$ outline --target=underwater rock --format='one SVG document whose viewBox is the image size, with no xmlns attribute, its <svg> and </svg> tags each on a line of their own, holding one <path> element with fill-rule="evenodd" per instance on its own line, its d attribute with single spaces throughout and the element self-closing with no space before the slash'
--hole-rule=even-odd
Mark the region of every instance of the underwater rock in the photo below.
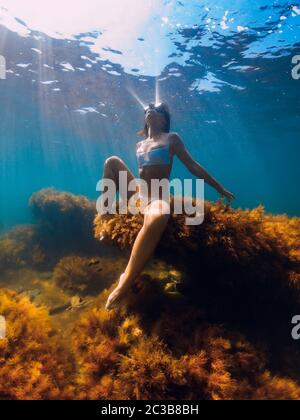
<svg viewBox="0 0 300 420">
<path fill-rule="evenodd" d="M 90 266 L 90 260 L 89 258 L 74 256 L 64 257 L 58 264 L 54 269 L 53 278 L 59 287 L 65 290 L 72 292 L 84 292 L 88 289 L 98 288 L 101 287 L 101 276 L 99 272 L 93 267 L 95 266 Z"/>
<path fill-rule="evenodd" d="M 51 270 L 63 256 L 75 254 L 92 256 L 101 254 L 103 249 L 93 237 L 92 225 L 96 212 L 95 204 L 84 197 L 79 197 L 72 194 L 59 192 L 53 189 L 46 189 L 32 195 L 29 204 L 32 211 L 33 215 L 37 222 L 35 225 L 21 226 L 16 227 L 0 238 L 0 270 L 4 272 L 7 270 L 25 267 L 44 271 Z M 107 246 L 104 253 L 108 254 L 108 248 Z"/>
<path fill-rule="evenodd" d="M 145 315 L 138 312 L 128 312 L 125 306 L 111 312 L 104 311 L 104 304 L 108 294 L 107 290 L 100 297 L 97 307 L 87 312 L 76 325 L 73 332 L 73 349 L 79 368 L 76 387 L 79 399 L 158 400 L 186 400 L 195 399 L 200 400 L 265 399 L 300 399 L 300 388 L 297 382 L 278 374 L 272 374 L 268 367 L 267 354 L 251 345 L 240 333 L 227 330 L 216 325 L 205 322 L 201 311 L 184 301 L 175 307 L 162 310 L 158 319 L 145 323 Z"/>
<path fill-rule="evenodd" d="M 59 287 L 68 292 L 75 293 L 96 295 L 106 288 L 110 286 L 112 281 L 115 281 L 120 269 L 117 261 L 109 258 L 103 258 L 99 259 L 93 258 L 75 256 L 63 257 L 54 269 L 53 278 Z"/>
<path fill-rule="evenodd" d="M 29 204 L 34 217 L 38 223 L 39 238 L 47 251 L 47 255 L 56 255 L 57 257 L 74 253 L 79 253 L 85 255 L 95 255 L 101 248 L 94 239 L 91 229 L 92 224 L 96 211 L 96 204 L 84 197 L 62 192 L 52 189 L 44 189 L 32 195 Z"/>
<path fill-rule="evenodd" d="M 220 202 L 216 203 L 205 202 L 205 219 L 203 224 L 198 226 L 186 226 L 185 215 L 172 215 L 166 231 L 156 251 L 156 256 L 165 261 L 174 264 L 178 271 L 184 272 L 184 276 L 177 286 L 178 290 L 196 304 L 210 312 L 212 317 L 226 321 L 247 323 L 255 328 L 269 330 L 270 323 L 280 325 L 284 328 L 290 323 L 290 315 L 296 311 L 300 300 L 299 286 L 300 258 L 300 218 L 288 218 L 288 216 L 274 216 L 265 213 L 262 207 L 252 210 L 236 210 Z M 106 242 L 113 243 L 122 249 L 130 250 L 143 223 L 143 215 L 117 215 L 97 216 L 95 220 L 95 237 L 99 239 L 104 237 Z"/>
<path fill-rule="evenodd" d="M 44 266 L 46 258 L 45 252 L 40 245 L 38 233 L 36 226 L 20 226 L 15 228 L 0 238 L 0 269 L 3 273 L 7 270 L 25 267 L 40 268 Z"/>
<path fill-rule="evenodd" d="M 96 307 L 86 311 L 74 326 L 70 351 L 61 344 L 51 326 L 46 311 L 31 304 L 28 299 L 3 289 L 0 293 L 0 312 L 5 317 L 7 325 L 7 337 L 0 341 L 0 399 L 86 399 L 163 400 L 167 399 L 178 400 L 203 399 L 207 400 L 256 399 L 300 399 L 300 388 L 297 382 L 280 374 L 278 368 L 275 375 L 268 365 L 268 353 L 254 347 L 239 333 L 205 322 L 202 312 L 185 301 L 181 301 L 174 307 L 165 300 L 159 317 L 150 321 L 146 313 L 130 312 L 124 307 L 109 313 L 104 308 L 109 291 L 104 291 L 100 296 Z M 83 302 L 77 296 L 76 303 Z"/>
<path fill-rule="evenodd" d="M 52 328 L 46 311 L 33 305 L 29 300 L 40 301 L 38 283 L 32 282 L 17 293 L 0 290 L 0 313 L 8 319 L 8 338 L 0 341 L 0 399 L 53 399 L 58 398 L 97 399 L 300 399 L 300 366 L 297 346 L 290 342 L 290 317 L 297 312 L 300 296 L 300 219 L 266 214 L 262 208 L 250 211 L 234 210 L 221 203 L 205 203 L 206 217 L 202 226 L 185 226 L 185 216 L 173 215 L 153 260 L 133 285 L 117 310 L 106 312 L 105 304 L 127 262 L 127 256 L 143 223 L 142 215 L 96 216 L 95 221 L 95 238 L 89 243 L 92 225 L 88 225 L 94 217 L 93 204 L 87 200 L 51 190 L 36 194 L 32 204 L 39 221 L 38 225 L 15 229 L 0 239 L 0 269 L 14 269 L 35 264 L 43 270 L 52 270 L 52 264 L 56 265 L 53 275 L 55 295 L 51 295 L 51 273 L 38 276 L 50 297 L 50 312 L 56 325 L 61 315 L 62 331 L 67 318 L 75 323 L 73 332 L 59 337 Z M 108 243 L 117 244 L 123 251 L 123 257 L 104 257 Z M 77 225 L 89 230 L 84 233 L 73 225 L 73 215 Z M 70 351 L 65 348 L 65 339 L 72 340 Z M 64 223 L 68 225 L 64 242 Z M 98 246 L 99 238 L 106 239 Z M 101 292 L 100 298 L 93 298 Z"/>
</svg>

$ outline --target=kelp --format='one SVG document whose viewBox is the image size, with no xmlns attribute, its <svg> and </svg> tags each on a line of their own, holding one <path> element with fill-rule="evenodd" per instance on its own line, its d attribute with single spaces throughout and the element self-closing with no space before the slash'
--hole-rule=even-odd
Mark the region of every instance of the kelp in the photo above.
<svg viewBox="0 0 300 420">
<path fill-rule="evenodd" d="M 46 309 L 35 307 L 22 293 L 0 290 L 0 315 L 6 316 L 8 337 L 0 342 L 0 399 L 133 399 L 211 400 L 252 399 L 300 399 L 300 367 L 297 344 L 290 339 L 291 319 L 298 312 L 300 275 L 299 267 L 300 219 L 267 214 L 262 207 L 252 210 L 233 209 L 223 203 L 205 203 L 205 221 L 200 226 L 186 226 L 185 215 L 172 215 L 165 233 L 158 247 L 151 266 L 134 283 L 119 309 L 109 312 L 104 310 L 106 301 L 126 263 L 110 246 L 115 245 L 127 256 L 143 223 L 143 215 L 117 215 L 95 216 L 95 205 L 87 199 L 51 190 L 44 190 L 32 196 L 31 207 L 37 220 L 37 225 L 20 227 L 10 232 L 0 239 L 0 269 L 4 271 L 26 267 L 55 270 L 46 282 L 54 281 L 65 291 L 82 295 L 91 293 L 93 306 L 80 309 L 81 318 L 76 321 L 72 332 L 62 337 L 54 331 Z M 62 319 L 69 313 L 73 320 L 78 318 L 77 311 L 64 313 Z M 94 218 L 95 234 L 93 239 L 92 226 Z M 94 295 L 101 292 L 96 304 Z"/>
<path fill-rule="evenodd" d="M 187 255 L 198 253 L 205 247 L 214 251 L 217 257 L 217 250 L 223 259 L 228 258 L 232 261 L 246 262 L 264 252 L 265 254 L 272 253 L 284 260 L 288 259 L 290 262 L 298 260 L 300 249 L 300 218 L 290 218 L 285 215 L 278 216 L 265 213 L 263 206 L 250 210 L 234 209 L 220 201 L 216 203 L 205 202 L 205 218 L 202 224 L 190 227 L 186 223 L 186 215 L 171 214 L 171 219 L 160 245 L 158 253 L 166 258 L 170 255 L 177 255 L 183 258 Z M 95 231 L 95 238 L 115 243 L 119 247 L 124 250 L 132 247 L 136 237 L 143 224 L 143 218 L 141 214 L 134 215 L 133 214 L 97 215 L 94 221 Z"/>
<path fill-rule="evenodd" d="M 268 328 L 269 320 L 275 318 L 284 325 L 290 322 L 290 314 L 297 309 L 299 302 L 299 280 L 300 218 L 291 219 L 286 216 L 273 216 L 266 213 L 262 207 L 252 210 L 234 209 L 221 202 L 215 203 L 205 202 L 205 222 L 197 226 L 188 226 L 185 222 L 185 215 L 172 215 L 166 231 L 156 251 L 156 257 L 172 263 L 185 274 L 176 289 L 200 306 L 209 310 L 215 318 L 230 321 L 239 320 L 256 326 Z M 118 215 L 97 215 L 95 222 L 95 238 L 112 243 L 125 250 L 130 250 L 143 222 L 143 215 Z"/>
<path fill-rule="evenodd" d="M 53 279 L 60 288 L 68 292 L 83 294 L 98 294 L 106 288 L 110 286 L 113 277 L 115 279 L 118 266 L 114 260 L 106 258 L 104 259 L 93 257 L 95 258 L 74 256 L 68 256 L 61 259 L 55 268 L 53 274 Z"/>
<path fill-rule="evenodd" d="M 153 400 L 188 400 L 192 399 L 205 400 L 265 399 L 274 400 L 300 399 L 300 388 L 296 381 L 271 372 L 268 367 L 267 355 L 253 346 L 239 333 L 204 321 L 199 311 L 182 303 L 178 305 L 184 314 L 174 330 L 175 321 L 170 312 L 163 312 L 159 320 L 153 321 L 145 326 L 142 314 L 130 312 L 124 307 L 111 312 L 105 311 L 104 304 L 110 290 L 106 290 L 100 295 L 97 307 L 88 310 L 75 325 L 72 334 L 71 348 L 61 344 L 51 326 L 47 312 L 43 309 L 34 307 L 26 298 L 18 296 L 14 291 L 0 291 L 0 311 L 6 319 L 7 327 L 7 337 L 0 341 L 0 399 L 32 399 Z M 170 341 L 170 331 L 174 339 Z M 181 329 L 184 323 L 186 330 Z"/>
<path fill-rule="evenodd" d="M 88 312 L 76 325 L 72 337 L 72 348 L 73 352 L 76 356 L 78 370 L 76 378 L 76 399 L 98 399 L 103 400 L 112 398 L 113 387 L 113 376 L 117 373 L 121 355 L 127 350 L 128 342 L 119 338 L 118 332 L 120 327 L 126 318 L 124 314 L 123 315 L 116 312 L 110 313 L 104 310 L 104 302 L 107 297 L 107 292 L 103 292 L 97 307 Z"/>
<path fill-rule="evenodd" d="M 70 398 L 73 394 L 71 383 L 74 367 L 68 351 L 60 343 L 51 326 L 49 317 L 45 309 L 37 308 L 26 298 L 18 296 L 15 292 L 0 290 L 0 314 L 6 319 L 6 337 L 0 340 L 0 400 L 37 400 Z"/>
<path fill-rule="evenodd" d="M 300 399 L 300 388 L 296 381 L 286 377 L 273 374 L 268 370 L 266 354 L 252 345 L 240 333 L 227 330 L 222 327 L 204 322 L 196 324 L 194 320 L 199 319 L 200 313 L 195 318 L 195 308 L 186 309 L 184 321 L 182 324 L 179 318 L 162 313 L 160 326 L 156 321 L 145 327 L 138 312 L 128 313 L 124 307 L 111 313 L 107 313 L 102 308 L 108 293 L 104 293 L 99 300 L 100 309 L 94 309 L 83 316 L 74 329 L 73 351 L 78 360 L 79 372 L 77 379 L 77 397 L 82 399 L 149 400 L 185 400 L 196 399 L 200 400 L 273 399 Z M 170 343 L 170 330 L 175 339 Z M 185 330 L 180 327 L 185 321 Z M 182 339 L 186 343 L 181 346 Z"/>
<path fill-rule="evenodd" d="M 266 353 L 255 348 L 239 333 L 204 321 L 200 311 L 183 303 L 178 304 L 183 316 L 177 319 L 177 329 L 174 328 L 175 320 L 171 315 L 171 306 L 161 314 L 160 318 L 145 325 L 145 314 L 129 312 L 126 306 L 111 312 L 105 311 L 104 305 L 110 290 L 106 290 L 101 294 L 97 306 L 87 311 L 75 325 L 72 334 L 71 348 L 61 344 L 51 326 L 47 312 L 43 309 L 34 307 L 26 298 L 18 296 L 15 292 L 0 291 L 0 311 L 6 319 L 7 327 L 7 337 L 0 341 L 0 399 L 32 399 L 153 400 L 185 400 L 196 399 L 200 400 L 273 399 L 300 399 L 300 388 L 296 381 L 271 372 L 268 367 L 268 359 Z M 170 341 L 170 333 L 174 337 Z"/>
</svg>

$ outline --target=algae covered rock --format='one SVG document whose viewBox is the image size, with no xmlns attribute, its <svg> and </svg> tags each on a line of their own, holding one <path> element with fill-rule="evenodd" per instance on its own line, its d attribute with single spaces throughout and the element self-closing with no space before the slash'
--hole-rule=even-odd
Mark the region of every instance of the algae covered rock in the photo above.
<svg viewBox="0 0 300 420">
<path fill-rule="evenodd" d="M 31 266 L 29 267 L 39 268 L 43 267 L 47 258 L 44 250 L 41 246 L 39 239 L 38 232 L 35 226 L 31 225 L 26 226 L 20 226 L 13 229 L 0 238 L 0 270 L 3 272 L 7 270 L 25 267 Z"/>
<path fill-rule="evenodd" d="M 291 341 L 291 317 L 298 313 L 300 292 L 300 219 L 269 215 L 260 207 L 253 210 L 235 210 L 221 203 L 205 203 L 205 219 L 202 225 L 192 227 L 185 224 L 185 215 L 172 215 L 166 231 L 153 259 L 132 286 L 119 308 L 108 313 L 105 309 L 106 301 L 128 261 L 128 254 L 143 223 L 142 215 L 95 216 L 94 204 L 87 199 L 49 189 L 32 196 L 31 207 L 38 221 L 36 225 L 17 228 L 0 238 L 0 269 L 9 270 L 8 280 L 16 273 L 22 281 L 22 293 L 0 290 L 0 314 L 6 318 L 7 337 L 0 341 L 0 399 L 48 399 L 65 398 L 105 400 L 110 399 L 228 400 L 233 399 L 300 399 L 300 367 L 297 343 Z M 49 317 L 45 309 L 35 307 L 29 299 L 42 303 L 48 300 L 58 303 Z M 27 289 L 24 284 L 27 271 L 37 276 Z M 47 273 L 42 275 L 23 267 L 42 267 Z M 122 249 L 121 254 L 112 250 L 111 244 Z M 60 335 L 54 331 L 52 324 L 59 327 Z M 94 218 L 95 234 L 94 239 L 92 222 Z"/>
<path fill-rule="evenodd" d="M 299 289 L 299 280 L 300 218 L 291 219 L 286 216 L 273 216 L 265 213 L 262 207 L 252 210 L 236 210 L 220 202 L 215 204 L 206 202 L 204 223 L 197 226 L 186 226 L 185 215 L 172 215 L 166 231 L 156 251 L 156 256 L 174 265 L 185 274 L 178 288 L 183 294 L 199 305 L 208 309 L 217 317 L 226 320 L 241 320 L 259 324 L 267 327 L 269 321 L 274 315 L 284 325 L 290 322 L 290 315 L 297 309 L 300 298 Z M 95 228 L 95 237 L 115 244 L 122 249 L 130 250 L 143 222 L 143 215 L 117 215 L 97 216 L 94 222 Z"/>
<path fill-rule="evenodd" d="M 73 333 L 73 350 L 79 369 L 76 388 L 80 399 L 156 400 L 185 400 L 196 399 L 200 400 L 269 399 L 300 399 L 300 388 L 297 382 L 281 374 L 271 372 L 267 355 L 262 349 L 256 348 L 239 332 L 229 330 L 214 324 L 205 322 L 199 310 L 185 303 L 180 303 L 175 312 L 165 309 L 155 321 L 145 323 L 145 314 L 140 314 L 138 310 L 128 313 L 124 307 L 109 313 L 102 309 L 108 293 L 104 292 L 100 298 L 98 308 L 88 311 L 77 324 Z"/>
<path fill-rule="evenodd" d="M 0 340 L 0 399 L 38 400 L 71 398 L 72 394 L 72 386 L 70 385 L 74 367 L 68 351 L 59 342 L 51 327 L 47 313 L 44 309 L 35 307 L 27 298 L 18 296 L 13 292 L 0 290 L 0 312 L 6 322 L 6 337 Z"/>
<path fill-rule="evenodd" d="M 112 282 L 116 281 L 122 270 L 122 266 L 124 263 L 122 259 L 117 260 L 107 257 L 100 258 L 94 257 L 94 258 L 75 256 L 69 256 L 61 259 L 54 270 L 53 278 L 59 287 L 68 292 L 74 293 L 89 294 L 97 295 L 106 288 L 110 286 Z"/>
<path fill-rule="evenodd" d="M 84 197 L 62 192 L 52 189 L 46 189 L 33 194 L 29 204 L 34 217 L 37 221 L 40 236 L 40 240 L 44 243 L 44 247 L 50 252 L 60 252 L 60 255 L 75 252 L 81 252 L 90 253 L 99 249 L 99 245 L 97 246 L 94 241 L 91 229 L 92 224 L 96 211 L 95 203 Z"/>
<path fill-rule="evenodd" d="M 99 288 L 99 284 L 101 283 L 101 272 L 102 270 L 100 266 L 91 265 L 91 259 L 77 256 L 71 256 L 62 258 L 55 268 L 53 278 L 56 282 L 58 286 L 65 290 L 72 292 L 84 292 L 88 289 Z"/>
<path fill-rule="evenodd" d="M 0 269 L 2 272 L 13 269 L 25 267 L 40 270 L 52 270 L 59 260 L 63 257 L 74 254 L 78 254 L 91 257 L 95 255 L 99 255 L 103 250 L 99 243 L 94 239 L 92 226 L 96 211 L 95 205 L 96 204 L 84 197 L 79 197 L 69 193 L 65 193 L 52 189 L 45 189 L 32 195 L 29 204 L 36 224 L 16 227 L 0 237 Z"/>
</svg>

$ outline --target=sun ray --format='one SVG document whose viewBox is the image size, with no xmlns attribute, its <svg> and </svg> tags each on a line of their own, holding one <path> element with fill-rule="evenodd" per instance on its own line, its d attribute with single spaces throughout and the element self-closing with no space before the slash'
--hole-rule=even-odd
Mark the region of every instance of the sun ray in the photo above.
<svg viewBox="0 0 300 420">
<path fill-rule="evenodd" d="M 156 105 L 160 103 L 161 103 L 160 90 L 159 80 L 157 76 L 155 86 L 155 103 Z"/>
<path fill-rule="evenodd" d="M 134 91 L 132 88 L 128 87 L 126 88 L 127 90 L 138 103 L 144 110 L 146 108 L 146 104 L 142 101 Z"/>
</svg>

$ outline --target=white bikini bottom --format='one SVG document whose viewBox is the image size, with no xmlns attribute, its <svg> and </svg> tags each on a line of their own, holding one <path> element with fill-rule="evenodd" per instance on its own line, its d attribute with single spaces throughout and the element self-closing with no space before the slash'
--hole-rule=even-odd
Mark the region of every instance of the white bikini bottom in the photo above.
<svg viewBox="0 0 300 420">
<path fill-rule="evenodd" d="M 140 210 L 139 210 L 143 215 L 148 208 L 149 210 L 149 207 L 152 203 L 152 211 L 159 214 L 166 213 L 170 214 L 170 207 L 171 199 L 168 200 L 158 196 L 156 197 L 141 194 L 141 192 L 140 191 L 137 206 Z"/>
</svg>

